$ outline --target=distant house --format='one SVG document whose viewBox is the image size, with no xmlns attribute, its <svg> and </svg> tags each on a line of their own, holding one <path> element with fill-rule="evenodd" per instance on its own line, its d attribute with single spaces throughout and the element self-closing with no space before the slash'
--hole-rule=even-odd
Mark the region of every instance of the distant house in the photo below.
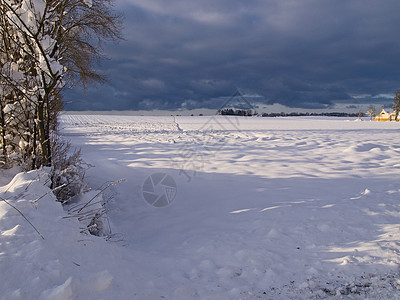
<svg viewBox="0 0 400 300">
<path fill-rule="evenodd" d="M 390 121 L 391 119 L 391 115 L 383 109 L 382 110 L 380 113 L 375 116 L 374 121 Z"/>
</svg>

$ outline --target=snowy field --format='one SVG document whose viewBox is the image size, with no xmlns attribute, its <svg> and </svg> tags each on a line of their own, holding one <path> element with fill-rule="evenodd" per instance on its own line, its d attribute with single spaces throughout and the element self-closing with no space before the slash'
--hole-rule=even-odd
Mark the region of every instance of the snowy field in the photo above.
<svg viewBox="0 0 400 300">
<path fill-rule="evenodd" d="M 103 198 L 107 201 L 108 216 L 107 227 L 114 234 L 108 239 L 80 234 L 80 224 L 74 218 L 63 218 L 66 214 L 50 194 L 36 200 L 46 193 L 46 173 L 36 171 L 19 175 L 7 186 L 1 187 L 0 196 L 21 209 L 42 235 L 43 240 L 24 219 L 4 201 L 0 201 L 0 292 L 4 299 L 233 299 L 400 299 L 400 124 L 349 120 L 337 118 L 259 118 L 211 117 L 159 117 L 80 115 L 63 115 L 60 119 L 63 136 L 82 151 L 83 159 L 94 166 L 87 171 L 86 180 L 94 191 L 106 183 L 121 179 L 126 180 L 105 190 Z"/>
</svg>

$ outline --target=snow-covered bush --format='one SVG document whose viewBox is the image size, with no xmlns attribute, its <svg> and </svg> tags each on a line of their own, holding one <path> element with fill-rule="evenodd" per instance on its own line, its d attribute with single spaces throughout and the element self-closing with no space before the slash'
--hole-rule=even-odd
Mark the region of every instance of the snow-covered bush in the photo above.
<svg viewBox="0 0 400 300">
<path fill-rule="evenodd" d="M 84 181 L 85 171 L 90 166 L 83 161 L 79 150 L 71 153 L 71 147 L 70 143 L 63 140 L 58 136 L 54 134 L 53 138 L 52 149 L 52 161 L 51 174 L 52 188 L 58 200 L 64 204 L 68 202 L 73 197 L 87 190 L 87 186 Z"/>
</svg>

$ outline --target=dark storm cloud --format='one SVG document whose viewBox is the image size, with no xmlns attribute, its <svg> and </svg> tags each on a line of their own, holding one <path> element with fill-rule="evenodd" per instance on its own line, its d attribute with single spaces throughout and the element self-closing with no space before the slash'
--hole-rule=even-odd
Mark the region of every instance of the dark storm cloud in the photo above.
<svg viewBox="0 0 400 300">
<path fill-rule="evenodd" d="M 260 95 L 258 101 L 270 104 L 279 103 L 292 107 L 311 108 L 331 108 L 335 103 L 386 102 L 392 100 L 377 95 L 390 94 L 399 88 L 400 43 L 398 39 L 400 1 L 373 1 L 269 0 L 205 0 L 201 1 L 161 0 L 117 0 L 117 9 L 123 11 L 125 18 L 125 41 L 107 48 L 110 59 L 103 63 L 102 69 L 110 78 L 110 86 L 94 87 L 82 94 L 78 91 L 68 94 L 67 99 L 75 99 L 66 107 L 73 109 L 163 109 L 207 107 L 216 108 L 238 88 L 246 93 Z"/>
</svg>

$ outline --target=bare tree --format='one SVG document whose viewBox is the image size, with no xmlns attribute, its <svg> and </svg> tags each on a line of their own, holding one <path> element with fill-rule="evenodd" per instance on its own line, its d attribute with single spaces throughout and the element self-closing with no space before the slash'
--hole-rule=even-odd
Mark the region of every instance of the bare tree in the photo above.
<svg viewBox="0 0 400 300">
<path fill-rule="evenodd" d="M 57 34 L 57 38 L 61 62 L 67 69 L 67 75 L 69 80 L 83 84 L 85 87 L 88 83 L 95 82 L 104 82 L 105 78 L 95 70 L 95 66 L 98 61 L 103 55 L 101 51 L 103 42 L 106 41 L 117 41 L 122 38 L 121 33 L 122 19 L 121 15 L 113 13 L 113 0 L 68 0 L 64 9 L 68 13 L 63 13 L 63 17 L 60 21 L 60 25 Z"/>
<path fill-rule="evenodd" d="M 372 105 L 370 105 L 366 113 L 370 118 L 370 120 L 371 122 L 376 115 L 376 108 Z"/>
<path fill-rule="evenodd" d="M 399 121 L 400 105 L 400 90 L 397 90 L 395 93 L 394 99 L 394 103 L 392 107 L 393 111 L 394 109 L 395 119 L 397 121 Z"/>
</svg>

